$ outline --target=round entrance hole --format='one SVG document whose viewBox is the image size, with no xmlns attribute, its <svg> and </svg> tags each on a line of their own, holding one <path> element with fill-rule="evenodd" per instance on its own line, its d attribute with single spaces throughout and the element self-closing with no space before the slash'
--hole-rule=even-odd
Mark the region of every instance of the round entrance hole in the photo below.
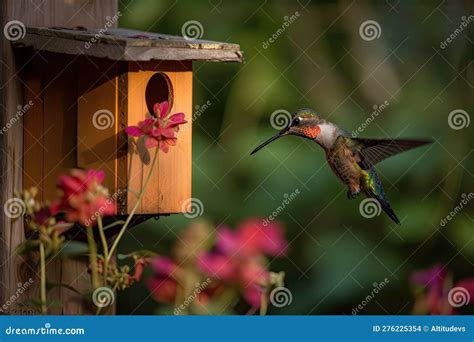
<svg viewBox="0 0 474 342">
<path fill-rule="evenodd" d="M 145 92 L 145 99 L 147 107 L 149 113 L 153 114 L 153 108 L 154 104 L 163 102 L 168 100 L 169 106 L 169 111 L 173 105 L 173 90 L 172 86 L 171 81 L 168 76 L 161 72 L 157 72 L 150 78 L 147 84 Z"/>
</svg>

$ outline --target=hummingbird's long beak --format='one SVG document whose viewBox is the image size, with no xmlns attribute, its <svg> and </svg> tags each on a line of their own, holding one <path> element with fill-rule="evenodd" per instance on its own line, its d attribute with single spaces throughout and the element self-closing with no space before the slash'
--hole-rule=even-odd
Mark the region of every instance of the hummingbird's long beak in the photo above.
<svg viewBox="0 0 474 342">
<path fill-rule="evenodd" d="M 267 145 L 281 137 L 285 135 L 289 129 L 289 127 L 286 127 L 275 135 L 260 145 L 251 152 L 250 155 L 252 155 L 254 154 Z"/>
</svg>

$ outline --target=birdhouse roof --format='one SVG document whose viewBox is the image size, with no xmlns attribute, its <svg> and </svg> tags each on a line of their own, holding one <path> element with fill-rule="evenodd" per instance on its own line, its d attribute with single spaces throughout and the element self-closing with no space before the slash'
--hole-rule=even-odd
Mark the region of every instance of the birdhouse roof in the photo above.
<svg viewBox="0 0 474 342">
<path fill-rule="evenodd" d="M 23 38 L 13 42 L 17 46 L 32 47 L 37 50 L 76 55 L 84 55 L 115 60 L 128 61 L 173 60 L 186 60 L 243 62 L 243 55 L 238 44 L 201 40 L 197 40 L 176 36 L 125 29 L 88 29 L 81 27 L 71 29 L 59 27 L 27 27 Z"/>
</svg>

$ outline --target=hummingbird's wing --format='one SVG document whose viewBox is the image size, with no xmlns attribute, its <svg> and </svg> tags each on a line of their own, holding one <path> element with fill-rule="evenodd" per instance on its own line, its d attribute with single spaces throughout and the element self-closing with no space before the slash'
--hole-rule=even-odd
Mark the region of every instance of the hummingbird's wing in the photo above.
<svg viewBox="0 0 474 342">
<path fill-rule="evenodd" d="M 356 144 L 360 161 L 358 163 L 362 169 L 367 170 L 371 169 L 377 163 L 391 156 L 433 142 L 430 140 L 400 139 L 377 139 L 355 138 L 351 138 Z"/>
</svg>

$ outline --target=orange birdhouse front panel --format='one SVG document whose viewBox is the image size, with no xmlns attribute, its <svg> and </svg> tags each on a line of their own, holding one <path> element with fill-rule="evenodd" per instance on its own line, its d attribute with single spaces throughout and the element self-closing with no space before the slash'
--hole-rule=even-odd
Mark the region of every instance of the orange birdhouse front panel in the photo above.
<svg viewBox="0 0 474 342">
<path fill-rule="evenodd" d="M 180 128 L 176 145 L 166 153 L 160 152 L 142 201 L 136 213 L 143 214 L 177 213 L 185 211 L 185 203 L 191 196 L 191 151 L 192 75 L 191 62 L 157 61 L 137 64 L 130 62 L 123 62 L 111 68 L 108 75 L 102 72 L 104 66 L 87 60 L 80 65 L 79 80 L 77 159 L 79 167 L 105 170 L 106 184 L 117 201 L 116 214 L 127 214 L 137 201 L 137 194 L 140 193 L 151 166 L 151 159 L 154 151 L 145 148 L 142 139 L 128 138 L 123 131 L 125 127 L 135 125 L 154 114 L 153 107 L 156 103 L 169 102 L 169 114 L 180 112 L 185 113 L 186 123 Z M 103 74 L 99 80 L 94 75 Z"/>
</svg>

